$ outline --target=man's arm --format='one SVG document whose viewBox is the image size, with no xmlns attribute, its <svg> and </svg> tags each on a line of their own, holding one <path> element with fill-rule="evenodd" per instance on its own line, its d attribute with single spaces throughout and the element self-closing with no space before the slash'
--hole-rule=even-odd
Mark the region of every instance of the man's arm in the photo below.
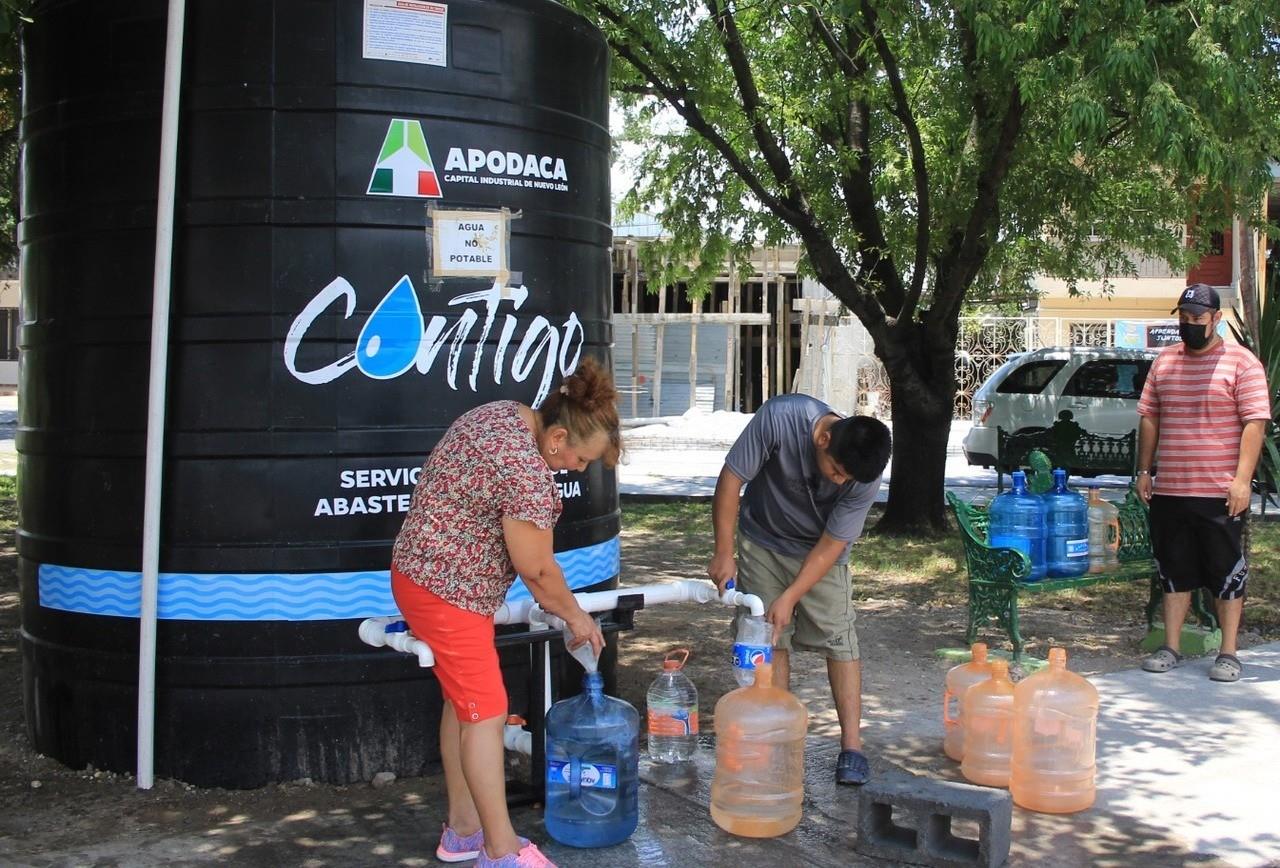
<svg viewBox="0 0 1280 868">
<path fill-rule="evenodd" d="M 1157 417 L 1151 416 L 1141 416 L 1139 424 L 1137 473 L 1136 488 L 1138 496 L 1145 502 L 1149 502 L 1152 495 L 1152 478 L 1150 473 L 1159 437 L 1159 421 Z"/>
<path fill-rule="evenodd" d="M 1261 450 L 1266 427 L 1266 420 L 1259 419 L 1245 421 L 1241 436 L 1238 462 L 1235 476 L 1229 488 L 1226 502 L 1228 515 L 1239 515 L 1249 508 L 1251 497 L 1251 486 L 1253 475 Z"/>
<path fill-rule="evenodd" d="M 805 594 L 817 584 L 833 567 L 849 543 L 835 538 L 825 532 L 805 558 L 800 570 L 787 589 L 775 601 L 766 613 L 766 619 L 773 625 L 775 636 L 791 621 L 795 607 Z"/>
<path fill-rule="evenodd" d="M 728 580 L 736 577 L 737 569 L 735 553 L 735 533 L 743 481 L 726 465 L 720 473 L 715 492 L 713 503 L 714 554 L 707 571 L 709 578 L 715 583 L 722 594 Z"/>
</svg>

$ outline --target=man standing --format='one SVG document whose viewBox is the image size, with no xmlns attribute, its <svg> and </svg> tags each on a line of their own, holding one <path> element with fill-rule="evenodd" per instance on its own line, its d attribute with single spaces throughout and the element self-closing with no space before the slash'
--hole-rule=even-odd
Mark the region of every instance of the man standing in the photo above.
<svg viewBox="0 0 1280 868">
<path fill-rule="evenodd" d="M 716 487 L 713 510 L 715 552 L 707 573 L 721 590 L 736 576 L 738 590 L 762 597 L 774 632 L 773 683 L 788 688 L 791 647 L 824 654 L 842 734 L 835 779 L 842 784 L 864 784 L 869 778 L 869 764 L 861 751 L 860 726 L 861 674 L 848 562 L 849 548 L 860 534 L 891 450 L 891 433 L 880 421 L 867 417 L 843 418 L 815 398 L 797 394 L 776 397 L 764 403 L 728 453 Z M 739 532 L 735 559 L 735 523 Z"/>
<path fill-rule="evenodd" d="M 1187 286 L 1176 307 L 1182 344 L 1163 350 L 1149 372 L 1138 408 L 1140 417 L 1137 492 L 1149 504 L 1152 548 L 1164 592 L 1163 603 L 1166 644 L 1145 660 L 1142 667 L 1149 672 L 1167 672 L 1182 661 L 1178 643 L 1192 592 L 1204 586 L 1214 595 L 1222 635 L 1221 652 L 1208 672 L 1211 680 L 1229 682 L 1239 680 L 1242 669 L 1237 653 L 1237 636 L 1249 572 L 1240 541 L 1251 498 L 1251 481 L 1271 413 L 1265 373 L 1258 359 L 1246 348 L 1223 341 L 1216 331 L 1222 317 L 1219 294 L 1207 284 Z"/>
</svg>

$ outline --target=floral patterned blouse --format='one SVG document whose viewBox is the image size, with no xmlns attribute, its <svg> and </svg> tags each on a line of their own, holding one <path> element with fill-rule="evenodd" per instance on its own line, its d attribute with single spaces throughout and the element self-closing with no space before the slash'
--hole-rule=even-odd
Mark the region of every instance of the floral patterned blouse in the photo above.
<svg viewBox="0 0 1280 868">
<path fill-rule="evenodd" d="M 563 508 L 553 475 L 539 451 L 534 436 L 520 415 L 517 401 L 497 401 L 478 406 L 457 418 L 429 456 L 414 491 L 409 511 L 393 548 L 393 564 L 401 573 L 455 607 L 490 616 L 501 606 L 516 574 L 504 540 L 502 521 L 504 517 L 527 521 L 543 529 L 553 528 Z"/>
</svg>

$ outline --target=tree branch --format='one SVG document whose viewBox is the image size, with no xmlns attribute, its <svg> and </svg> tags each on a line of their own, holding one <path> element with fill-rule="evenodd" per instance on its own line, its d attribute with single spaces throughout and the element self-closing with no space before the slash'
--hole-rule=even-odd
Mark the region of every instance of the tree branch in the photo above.
<svg viewBox="0 0 1280 868">
<path fill-rule="evenodd" d="M 896 317 L 897 322 L 907 322 L 911 320 L 922 293 L 928 259 L 930 223 L 931 215 L 928 185 L 928 175 L 921 136 L 904 88 L 897 60 L 878 25 L 876 13 L 868 0 L 863 0 L 862 7 L 864 20 L 885 70 L 894 99 L 894 113 L 903 125 L 908 137 L 917 201 L 917 218 L 915 256 L 911 283 Z"/>
<path fill-rule="evenodd" d="M 797 227 L 810 217 L 769 191 L 741 155 L 705 118 L 691 95 L 691 90 L 686 81 L 666 81 L 653 66 L 644 60 L 630 42 L 607 36 L 607 40 L 612 49 L 641 73 L 668 104 L 672 106 L 691 128 L 710 143 L 761 202 L 785 221 Z M 638 43 L 649 57 L 658 53 L 624 20 L 603 3 L 592 3 L 595 9 Z"/>
<path fill-rule="evenodd" d="M 787 191 L 783 197 L 784 201 L 811 222 L 812 218 L 805 198 L 795 182 L 795 175 L 789 159 L 779 145 L 761 112 L 761 101 L 752 70 L 738 31 L 735 18 L 727 5 L 723 6 L 716 0 L 707 0 L 707 6 L 722 37 L 722 41 L 742 102 L 742 107 L 762 156 L 779 184 Z"/>
</svg>

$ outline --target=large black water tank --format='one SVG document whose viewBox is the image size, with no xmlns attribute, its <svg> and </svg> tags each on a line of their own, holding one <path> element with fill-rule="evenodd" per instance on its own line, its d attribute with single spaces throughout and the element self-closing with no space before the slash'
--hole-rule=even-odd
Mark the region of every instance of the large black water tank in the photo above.
<svg viewBox="0 0 1280 868">
<path fill-rule="evenodd" d="M 358 643 L 358 619 L 395 612 L 386 580 L 391 548 L 422 460 L 448 424 L 466 408 L 502 396 L 533 403 L 585 354 L 608 362 L 610 267 L 606 46 L 599 32 L 551 0 L 451 0 L 446 4 L 381 0 L 189 0 L 185 38 L 161 560 L 156 773 L 206 785 L 241 787 L 304 777 L 333 782 L 366 779 L 380 769 L 418 775 L 437 759 L 438 686 L 408 658 Z M 128 771 L 134 768 L 139 587 L 151 297 L 166 4 L 160 0 L 49 0 L 37 3 L 25 35 L 23 150 L 19 558 L 26 716 L 35 748 L 68 764 Z M 561 478 L 566 499 L 556 550 L 576 588 L 616 584 L 618 516 L 615 477 L 599 468 Z M 508 273 L 495 277 L 477 250 L 500 259 L 505 247 L 485 230 L 510 211 Z M 504 655 L 514 709 L 522 708 L 522 648 Z M 442 277 L 451 250 L 474 272 Z"/>
</svg>

